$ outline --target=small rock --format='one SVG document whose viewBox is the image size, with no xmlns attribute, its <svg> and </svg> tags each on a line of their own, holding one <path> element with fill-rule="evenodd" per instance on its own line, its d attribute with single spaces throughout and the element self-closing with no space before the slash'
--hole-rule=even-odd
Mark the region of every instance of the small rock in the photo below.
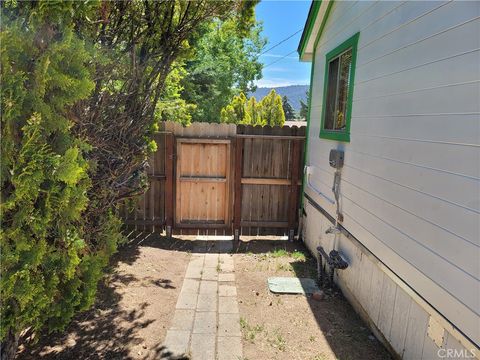
<svg viewBox="0 0 480 360">
<path fill-rule="evenodd" d="M 321 291 L 317 291 L 312 294 L 312 299 L 317 300 L 315 301 L 320 301 L 324 299 L 325 296 L 323 291 L 319 290 Z"/>
<path fill-rule="evenodd" d="M 272 304 L 272 301 L 270 301 L 269 306 L 272 306 L 273 302 Z"/>
<path fill-rule="evenodd" d="M 141 347 L 143 347 L 143 349 L 147 349 L 147 345 L 145 344 Z"/>
<path fill-rule="evenodd" d="M 259 296 L 259 292 L 257 290 L 256 295 L 257 296 Z"/>
</svg>

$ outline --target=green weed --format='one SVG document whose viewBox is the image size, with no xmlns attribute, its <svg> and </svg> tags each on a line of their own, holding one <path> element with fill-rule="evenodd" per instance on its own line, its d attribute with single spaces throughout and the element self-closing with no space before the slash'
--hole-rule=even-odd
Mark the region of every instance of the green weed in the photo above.
<svg viewBox="0 0 480 360">
<path fill-rule="evenodd" d="M 262 325 L 258 325 L 258 324 L 253 326 L 249 325 L 247 321 L 242 317 L 241 319 L 240 317 L 240 326 L 241 326 L 244 339 L 252 343 L 254 343 L 256 336 L 260 333 L 264 331 L 264 326 Z"/>
<path fill-rule="evenodd" d="M 301 261 L 306 261 L 306 256 L 303 252 L 295 250 L 291 255 L 293 259 Z"/>
<path fill-rule="evenodd" d="M 277 328 L 275 331 L 274 329 L 274 336 L 272 337 L 267 340 L 270 344 L 272 347 L 276 348 L 281 351 L 285 351 L 286 347 L 286 341 L 285 339 L 279 331 Z"/>
<path fill-rule="evenodd" d="M 271 256 L 275 258 L 284 257 L 288 257 L 289 255 L 288 251 L 287 251 L 284 249 L 275 249 L 275 250 L 271 252 Z"/>
<path fill-rule="evenodd" d="M 276 270 L 279 271 L 292 271 L 292 268 L 290 264 L 284 264 L 278 263 L 276 266 Z"/>
</svg>

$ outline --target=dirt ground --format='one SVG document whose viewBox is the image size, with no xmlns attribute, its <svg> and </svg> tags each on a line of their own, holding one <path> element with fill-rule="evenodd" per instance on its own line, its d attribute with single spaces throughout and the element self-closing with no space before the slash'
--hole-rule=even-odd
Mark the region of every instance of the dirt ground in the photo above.
<svg viewBox="0 0 480 360">
<path fill-rule="evenodd" d="M 379 341 L 377 341 L 350 305 L 340 293 L 332 292 L 326 294 L 324 300 L 317 301 L 302 295 L 275 295 L 269 292 L 267 285 L 267 277 L 281 276 L 315 277 L 316 263 L 308 254 L 305 248 L 299 243 L 253 241 L 244 244 L 242 251 L 235 255 L 235 264 L 245 360 L 263 359 L 342 360 L 354 359 L 358 360 L 391 359 L 389 354 Z"/>
<path fill-rule="evenodd" d="M 329 292 L 323 301 L 316 301 L 301 295 L 273 295 L 267 289 L 267 278 L 271 276 L 284 276 L 315 277 L 315 261 L 308 256 L 303 244 L 266 240 L 249 240 L 241 243 L 234 256 L 237 288 L 243 338 L 244 360 L 290 359 L 313 360 L 361 360 L 390 359 L 389 354 L 374 337 L 341 294 Z M 77 316 L 62 334 L 44 334 L 37 344 L 21 344 L 18 358 L 23 360 L 40 359 L 160 359 L 161 346 L 171 321 L 191 252 L 195 244 L 192 237 L 170 240 L 157 236 L 139 237 L 120 250 L 113 260 L 110 273 L 100 287 L 97 302 L 91 310 Z"/>
<path fill-rule="evenodd" d="M 140 236 L 119 251 L 113 260 L 112 272 L 100 286 L 97 302 L 91 310 L 79 315 L 62 334 L 44 335 L 36 345 L 27 345 L 28 351 L 21 345 L 18 359 L 73 359 L 77 360 L 90 359 L 159 359 L 159 353 L 172 317 L 190 255 L 188 243 L 180 243 L 176 241 L 169 241 L 164 238 L 151 237 L 145 238 Z"/>
</svg>

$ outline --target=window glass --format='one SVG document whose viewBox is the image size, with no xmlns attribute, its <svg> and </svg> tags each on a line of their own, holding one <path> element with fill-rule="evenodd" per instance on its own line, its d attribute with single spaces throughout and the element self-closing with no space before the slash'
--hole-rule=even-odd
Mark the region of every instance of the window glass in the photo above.
<svg viewBox="0 0 480 360">
<path fill-rule="evenodd" d="M 331 130 L 345 130 L 346 126 L 347 108 L 347 100 L 348 100 L 350 76 L 352 61 L 352 49 L 349 49 L 329 62 L 328 73 L 327 93 L 324 129 Z"/>
<path fill-rule="evenodd" d="M 329 62 L 329 65 L 327 89 L 327 96 L 324 129 L 334 129 L 335 118 L 336 96 L 337 92 L 338 74 L 339 62 L 339 58 L 336 58 Z"/>
</svg>

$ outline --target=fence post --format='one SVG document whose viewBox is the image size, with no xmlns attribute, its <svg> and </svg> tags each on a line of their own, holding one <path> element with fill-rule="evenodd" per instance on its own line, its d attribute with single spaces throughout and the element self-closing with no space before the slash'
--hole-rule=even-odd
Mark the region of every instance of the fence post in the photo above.
<svg viewBox="0 0 480 360">
<path fill-rule="evenodd" d="M 294 237 L 295 230 L 295 226 L 297 214 L 298 188 L 299 173 L 300 153 L 300 141 L 292 139 L 291 156 L 292 160 L 291 167 L 291 180 L 289 202 L 289 217 L 288 219 L 289 241 L 293 241 Z"/>
<path fill-rule="evenodd" d="M 241 185 L 243 166 L 243 148 L 244 140 L 239 137 L 236 138 L 235 153 L 235 165 L 234 188 L 234 217 L 233 225 L 234 241 L 239 241 L 240 231 L 241 218 L 242 204 L 242 183 Z"/>
<path fill-rule="evenodd" d="M 172 234 L 174 214 L 174 175 L 174 134 L 165 134 L 166 147 L 166 151 L 165 172 L 166 176 L 165 189 L 165 212 L 166 234 L 167 238 L 171 238 Z"/>
</svg>

